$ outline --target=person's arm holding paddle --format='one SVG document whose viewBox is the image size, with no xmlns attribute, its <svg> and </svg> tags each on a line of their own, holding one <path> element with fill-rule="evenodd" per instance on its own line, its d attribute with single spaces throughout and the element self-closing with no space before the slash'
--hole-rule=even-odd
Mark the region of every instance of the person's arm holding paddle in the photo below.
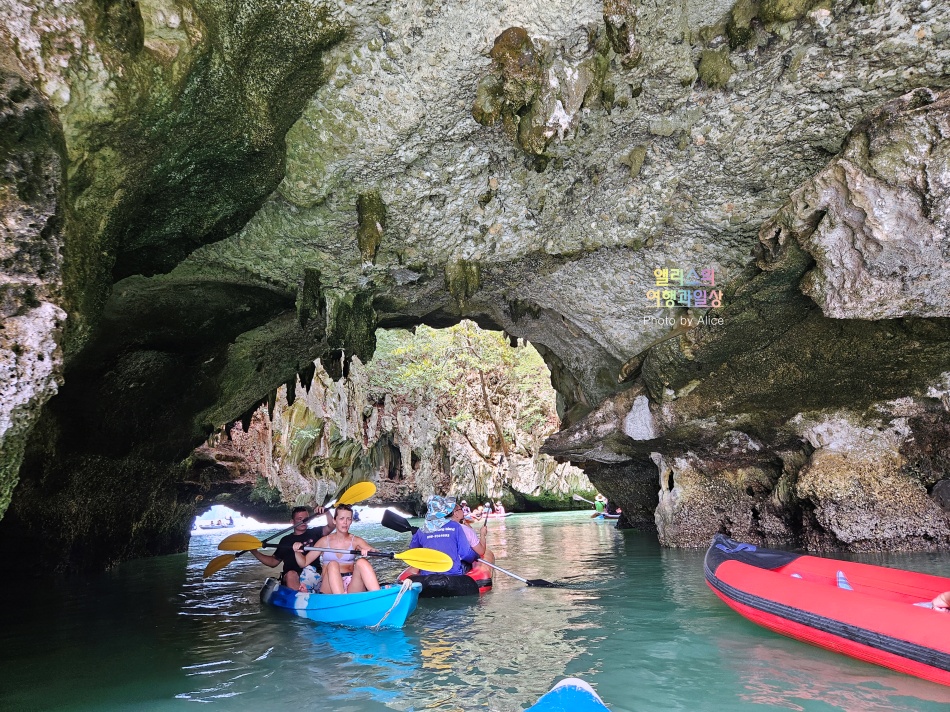
<svg viewBox="0 0 950 712">
<path fill-rule="evenodd" d="M 309 543 L 320 537 L 329 535 L 335 526 L 331 520 L 328 525 L 312 529 L 308 527 L 310 520 L 317 516 L 325 513 L 325 508 L 317 506 L 312 515 L 307 507 L 295 507 L 292 513 L 294 527 L 292 533 L 281 539 L 274 553 L 273 558 L 284 563 L 281 583 L 294 590 L 299 590 L 300 584 L 300 574 L 303 567 L 299 566 L 296 558 L 295 543 Z M 255 552 L 255 556 L 264 563 L 260 556 Z"/>
<path fill-rule="evenodd" d="M 369 556 L 369 552 L 380 551 L 360 537 L 356 537 L 354 540 L 353 548 L 360 550 L 362 556 L 365 558 Z"/>
<path fill-rule="evenodd" d="M 281 563 L 281 560 L 274 556 L 263 552 L 259 550 L 250 550 L 250 553 L 261 563 L 270 567 L 275 567 Z"/>
<path fill-rule="evenodd" d="M 307 531 L 308 523 L 312 518 L 323 513 L 323 507 L 317 507 L 313 515 L 311 515 L 309 509 L 305 507 L 295 507 L 292 513 L 292 521 L 293 527 L 289 538 L 298 537 Z M 286 561 L 286 557 L 294 555 L 286 551 L 285 541 L 288 537 L 284 537 L 279 542 L 273 554 L 267 554 L 259 550 L 251 550 L 251 554 L 261 563 L 270 567 L 275 567 L 279 564 Z"/>
<path fill-rule="evenodd" d="M 479 532 L 478 542 L 472 546 L 480 558 L 484 558 L 488 549 L 487 543 L 488 539 L 488 526 L 489 518 L 488 513 L 485 513 L 482 527 Z"/>
<path fill-rule="evenodd" d="M 298 566 L 302 568 L 312 564 L 317 559 L 321 556 L 322 552 L 318 551 L 314 551 L 304 552 L 302 548 L 306 545 L 302 542 L 298 542 L 293 544 L 293 548 Z M 329 535 L 325 535 L 311 545 L 315 547 L 330 547 L 329 539 Z"/>
</svg>

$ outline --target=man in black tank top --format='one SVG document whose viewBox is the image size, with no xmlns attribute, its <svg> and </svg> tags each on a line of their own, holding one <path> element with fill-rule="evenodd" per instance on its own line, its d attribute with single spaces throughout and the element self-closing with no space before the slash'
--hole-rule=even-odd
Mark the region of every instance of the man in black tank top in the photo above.
<svg viewBox="0 0 950 712">
<path fill-rule="evenodd" d="M 320 527 L 308 528 L 307 524 L 311 518 L 324 514 L 324 507 L 316 507 L 312 516 L 308 507 L 295 507 L 292 512 L 292 518 L 294 526 L 293 532 L 281 538 L 273 555 L 267 554 L 255 549 L 251 553 L 262 563 L 273 568 L 279 564 L 283 563 L 283 571 L 281 575 L 281 583 L 295 590 L 299 588 L 301 568 L 298 564 L 293 549 L 294 543 L 301 542 L 305 546 L 310 546 L 319 539 L 331 533 L 336 528 L 331 517 L 328 524 Z"/>
</svg>

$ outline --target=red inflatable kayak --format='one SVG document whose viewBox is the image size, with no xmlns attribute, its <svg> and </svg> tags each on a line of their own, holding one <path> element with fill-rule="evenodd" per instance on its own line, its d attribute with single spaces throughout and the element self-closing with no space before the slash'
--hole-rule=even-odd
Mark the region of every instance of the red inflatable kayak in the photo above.
<svg viewBox="0 0 950 712">
<path fill-rule="evenodd" d="M 933 611 L 928 604 L 939 593 L 950 590 L 950 578 L 941 577 L 884 567 L 761 548 L 716 535 L 705 557 L 705 576 L 708 585 L 726 604 L 748 619 L 781 634 L 865 661 L 945 685 L 950 685 L 950 614 Z"/>
</svg>

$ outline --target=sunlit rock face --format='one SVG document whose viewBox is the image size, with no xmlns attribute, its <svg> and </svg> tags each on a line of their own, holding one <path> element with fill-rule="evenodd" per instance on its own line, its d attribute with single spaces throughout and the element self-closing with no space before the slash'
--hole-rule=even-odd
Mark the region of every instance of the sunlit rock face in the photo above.
<svg viewBox="0 0 950 712">
<path fill-rule="evenodd" d="M 950 95 L 920 89 L 871 113 L 854 129 L 844 150 L 805 185 L 792 193 L 789 203 L 771 223 L 775 231 L 765 244 L 772 250 L 780 249 L 782 240 L 791 234 L 816 262 L 802 282 L 802 290 L 818 304 L 827 317 L 874 320 L 907 317 L 950 317 L 950 291 L 947 274 L 950 262 Z"/>
<path fill-rule="evenodd" d="M 345 379 L 333 380 L 319 362 L 311 381 L 281 387 L 271 407 L 261 406 L 244 428 L 240 423 L 213 437 L 192 456 L 189 481 L 205 485 L 203 500 L 228 504 L 243 513 L 266 511 L 267 505 L 285 502 L 319 506 L 356 481 L 375 481 L 378 490 L 368 505 L 392 505 L 424 515 L 426 501 L 431 494 L 476 495 L 507 501 L 510 508 L 538 507 L 538 498 L 565 504 L 572 492 L 590 492 L 592 485 L 582 470 L 537 453 L 537 443 L 532 443 L 514 420 L 506 419 L 504 429 L 517 434 L 518 450 L 512 449 L 507 460 L 490 457 L 494 432 L 491 421 L 472 418 L 463 430 L 450 427 L 435 400 L 404 400 L 371 391 L 366 368 L 355 359 Z M 536 497 L 530 505 L 524 495 Z"/>
<path fill-rule="evenodd" d="M 631 457 L 638 472 L 656 451 L 672 466 L 689 452 L 711 459 L 728 432 L 741 432 L 762 445 L 763 472 L 785 471 L 779 452 L 810 452 L 796 415 L 846 411 L 864 427 L 867 409 L 902 397 L 920 401 L 915 443 L 946 420 L 928 389 L 942 392 L 946 330 L 942 94 L 919 94 L 904 107 L 881 109 L 917 88 L 939 92 L 950 85 L 950 5 L 936 2 L 659 2 L 530 0 L 486 6 L 481 2 L 208 2 L 23 3 L 0 4 L 0 21 L 32 88 L 49 104 L 61 128 L 67 249 L 63 265 L 65 387 L 49 405 L 25 458 L 23 481 L 64 484 L 65 500 L 97 478 L 69 475 L 87 456 L 104 457 L 117 482 L 128 483 L 126 458 L 142 458 L 160 468 L 181 458 L 214 429 L 247 413 L 318 357 L 342 370 L 341 354 L 370 358 L 376 326 L 447 325 L 467 316 L 533 342 L 549 363 L 567 423 L 581 426 L 590 441 L 574 448 L 571 432 L 551 442 L 550 452 L 609 469 L 611 490 Z M 638 355 L 674 328 L 686 309 L 667 309 L 647 299 L 657 267 L 712 269 L 724 291 L 721 325 L 693 329 Z M 906 442 L 908 474 L 926 459 L 925 491 L 947 470 L 938 447 L 918 452 Z M 599 441 L 580 420 L 622 401 L 608 440 Z M 40 496 L 11 505 L 26 536 Z M 866 148 L 846 137 L 867 115 Z M 132 514 L 116 518 L 116 531 L 143 531 Z M 638 512 L 650 507 L 657 492 L 636 498 Z M 788 521 L 822 521 L 804 508 Z M 175 496 L 176 474 L 163 484 L 170 503 Z M 130 488 L 141 491 L 151 482 L 132 474 Z M 23 390 L 35 411 L 43 399 Z M 714 472 L 689 460 L 691 472 Z M 906 223 L 906 241 L 893 236 Z"/>
<path fill-rule="evenodd" d="M 728 305 L 714 312 L 722 323 L 702 325 L 647 352 L 633 387 L 548 442 L 547 451 L 585 459 L 593 442 L 612 443 L 611 453 L 635 458 L 649 452 L 659 471 L 661 487 L 656 522 L 661 541 L 672 546 L 702 546 L 718 531 L 767 544 L 789 541 L 817 548 L 878 549 L 923 549 L 947 546 L 950 520 L 936 485 L 947 476 L 950 460 L 945 438 L 950 422 L 950 320 L 929 316 L 944 315 L 949 301 L 946 181 L 950 174 L 947 94 L 920 89 L 886 104 L 855 126 L 840 155 L 790 195 L 790 201 L 762 225 L 757 268 L 733 283 Z M 899 212 L 904 218 L 885 230 L 876 214 Z M 909 151 L 904 146 L 912 136 L 921 150 Z"/>
</svg>

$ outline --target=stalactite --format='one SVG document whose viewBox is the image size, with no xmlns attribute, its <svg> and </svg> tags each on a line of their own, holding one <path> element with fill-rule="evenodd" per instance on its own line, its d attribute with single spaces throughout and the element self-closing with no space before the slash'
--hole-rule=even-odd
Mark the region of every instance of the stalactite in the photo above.
<svg viewBox="0 0 950 712">
<path fill-rule="evenodd" d="M 298 375 L 300 382 L 309 394 L 316 371 L 316 365 L 312 361 L 308 366 L 299 371 Z"/>
<path fill-rule="evenodd" d="M 267 402 L 268 416 L 270 420 L 273 420 L 273 416 L 276 405 L 276 401 L 277 391 L 275 390 L 269 394 L 267 398 Z"/>
<path fill-rule="evenodd" d="M 249 432 L 251 422 L 256 411 L 258 407 L 258 404 L 256 404 L 246 412 L 240 417 L 240 421 L 242 426 L 243 432 L 245 433 Z"/>
</svg>

